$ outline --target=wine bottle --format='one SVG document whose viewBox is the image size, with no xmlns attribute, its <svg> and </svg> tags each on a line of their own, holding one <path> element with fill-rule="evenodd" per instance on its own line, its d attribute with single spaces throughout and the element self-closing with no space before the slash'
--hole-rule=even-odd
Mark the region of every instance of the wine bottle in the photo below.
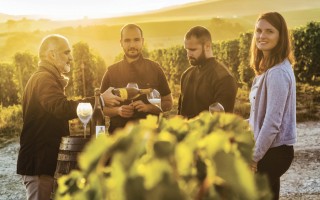
<svg viewBox="0 0 320 200">
<path fill-rule="evenodd" d="M 100 102 L 100 89 L 98 88 L 96 88 L 94 92 L 95 92 L 95 103 L 93 112 L 91 120 L 91 136 L 96 135 L 97 138 L 100 134 L 105 134 L 105 120 L 104 116 Z"/>
<path fill-rule="evenodd" d="M 129 88 L 116 88 L 112 90 L 112 92 L 113 94 L 118 96 L 126 100 L 131 100 L 136 98 L 144 94 L 147 94 L 151 92 L 152 90 L 152 88 L 145 89 Z"/>
</svg>

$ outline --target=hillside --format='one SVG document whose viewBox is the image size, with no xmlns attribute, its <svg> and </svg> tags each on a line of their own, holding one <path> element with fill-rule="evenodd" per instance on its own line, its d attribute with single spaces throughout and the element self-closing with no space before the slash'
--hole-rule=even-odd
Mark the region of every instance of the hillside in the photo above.
<svg viewBox="0 0 320 200">
<path fill-rule="evenodd" d="M 70 27 L 99 25 L 107 25 L 111 26 L 116 25 L 134 22 L 135 23 L 155 22 L 188 21 L 207 20 L 213 18 L 233 19 L 243 23 L 245 22 L 251 25 L 253 25 L 258 14 L 267 11 L 276 11 L 280 12 L 285 16 L 290 27 L 299 25 L 303 22 L 313 20 L 320 20 L 320 15 L 318 14 L 320 10 L 320 1 L 310 0 L 290 0 L 289 5 L 287 0 L 233 0 L 205 0 L 199 2 L 182 5 L 134 15 L 102 19 L 89 19 L 89 18 L 78 20 L 54 21 L 47 19 L 42 19 L 37 16 L 12 16 L 0 13 L 0 32 L 15 31 L 15 28 L 22 28 L 26 31 L 43 30 L 49 30 L 58 28 L 72 26 Z"/>
<path fill-rule="evenodd" d="M 115 56 L 121 52 L 121 48 L 119 44 L 120 29 L 123 24 L 130 23 L 138 23 L 144 31 L 145 41 L 148 49 L 151 50 L 161 48 L 166 48 L 175 45 L 182 45 L 185 32 L 191 27 L 197 25 L 202 25 L 208 27 L 212 34 L 214 41 L 232 39 L 237 38 L 241 32 L 252 30 L 256 19 L 259 13 L 267 11 L 277 11 L 282 13 L 286 19 L 290 28 L 298 26 L 305 25 L 311 21 L 320 21 L 320 1 L 308 0 L 290 0 L 290 4 L 284 0 L 220 0 L 207 0 L 175 7 L 168 8 L 132 16 L 126 16 L 114 18 L 73 20 L 65 21 L 54 21 L 46 19 L 31 19 L 23 18 L 19 20 L 16 16 L 0 15 L 0 22 L 7 18 L 8 21 L 0 23 L 0 61 L 5 61 L 10 62 L 13 55 L 19 51 L 28 51 L 36 55 L 39 43 L 42 37 L 50 33 L 59 33 L 67 36 L 72 44 L 82 41 L 87 42 L 92 49 L 98 54 L 105 59 L 107 64 L 112 63 Z"/>
<path fill-rule="evenodd" d="M 124 23 L 131 20 L 136 22 L 165 21 L 195 20 L 201 20 L 214 18 L 237 19 L 245 21 L 252 26 L 259 13 L 274 11 L 280 12 L 285 16 L 289 26 L 294 26 L 301 25 L 301 19 L 306 20 L 320 20 L 320 1 L 314 0 L 289 0 L 291 1 L 283 0 L 231 0 L 207 0 L 199 2 L 187 4 L 181 6 L 164 9 L 143 14 L 143 15 L 130 16 L 120 18 L 108 19 L 102 20 L 106 23 L 112 24 L 115 23 Z"/>
</svg>

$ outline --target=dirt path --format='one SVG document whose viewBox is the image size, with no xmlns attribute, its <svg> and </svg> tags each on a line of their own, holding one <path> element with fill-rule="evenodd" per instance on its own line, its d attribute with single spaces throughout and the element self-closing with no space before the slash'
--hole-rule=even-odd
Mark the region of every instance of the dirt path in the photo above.
<svg viewBox="0 0 320 200">
<path fill-rule="evenodd" d="M 318 122 L 310 122 L 302 123 L 298 124 L 298 141 L 295 147 L 295 157 L 293 163 L 289 169 L 281 178 L 281 200 L 289 200 L 293 199 L 306 200 L 311 200 L 320 199 L 320 121 Z"/>
<path fill-rule="evenodd" d="M 3 148 L 0 149 L 0 200 L 25 200 L 25 192 L 24 187 L 19 176 L 15 173 L 16 171 L 16 165 L 17 155 L 19 148 L 18 140 L 16 140 L 11 143 Z"/>
<path fill-rule="evenodd" d="M 318 122 L 307 122 L 298 124 L 298 141 L 295 147 L 295 158 L 289 170 L 282 176 L 281 191 L 281 200 L 309 200 L 320 199 L 320 121 Z M 0 151 L 0 200 L 25 200 L 25 192 L 24 187 L 19 176 L 15 174 L 17 154 L 19 147 L 18 140 L 13 140 L 7 145 L 1 144 Z"/>
</svg>

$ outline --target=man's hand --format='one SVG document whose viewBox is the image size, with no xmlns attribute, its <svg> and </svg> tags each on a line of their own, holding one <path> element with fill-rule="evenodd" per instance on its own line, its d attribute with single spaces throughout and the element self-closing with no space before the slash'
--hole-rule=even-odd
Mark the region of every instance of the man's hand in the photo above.
<svg viewBox="0 0 320 200">
<path fill-rule="evenodd" d="M 134 112 L 134 107 L 130 105 L 123 105 L 118 108 L 118 112 L 119 116 L 123 117 L 124 118 L 129 118 L 133 116 Z"/>
<path fill-rule="evenodd" d="M 101 94 L 102 97 L 104 101 L 106 107 L 107 106 L 115 106 L 120 104 L 120 102 L 124 101 L 123 99 L 113 94 L 112 93 L 112 89 L 114 88 L 110 87 L 105 91 L 105 92 Z"/>
<path fill-rule="evenodd" d="M 130 105 L 134 107 L 134 109 L 135 109 L 140 112 L 149 112 L 150 108 L 150 104 L 145 104 L 143 101 L 139 100 L 137 101 L 135 101 L 130 104 Z"/>
</svg>

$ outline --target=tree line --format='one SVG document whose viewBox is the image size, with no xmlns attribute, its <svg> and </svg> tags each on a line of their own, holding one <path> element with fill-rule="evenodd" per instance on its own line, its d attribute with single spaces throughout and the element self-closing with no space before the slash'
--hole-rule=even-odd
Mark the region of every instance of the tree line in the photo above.
<svg viewBox="0 0 320 200">
<path fill-rule="evenodd" d="M 319 85 L 320 81 L 320 22 L 311 22 L 304 26 L 291 30 L 292 44 L 296 61 L 294 65 L 294 69 L 297 80 L 297 82 L 306 83 L 313 85 Z M 240 85 L 247 88 L 250 86 L 255 75 L 249 64 L 250 58 L 250 48 L 253 32 L 247 32 L 240 34 L 238 39 L 224 41 L 213 43 L 213 51 L 215 57 L 226 65 L 236 78 Z M 160 49 L 150 52 L 150 58 L 155 60 L 161 64 L 170 82 L 175 84 L 179 84 L 180 76 L 183 71 L 188 67 L 188 63 L 185 51 L 182 45 L 164 49 Z"/>
<path fill-rule="evenodd" d="M 296 28 L 291 31 L 294 53 L 296 60 L 294 67 L 297 82 L 306 83 L 313 85 L 319 85 L 320 81 L 320 22 L 311 22 L 304 26 Z M 101 57 L 94 54 L 87 43 L 83 42 L 78 42 L 72 46 L 74 60 L 72 69 L 69 75 L 70 79 L 69 85 L 66 90 L 67 95 L 74 96 L 89 96 L 93 95 L 94 88 L 99 87 L 103 75 L 107 67 L 104 61 Z M 37 67 L 38 57 L 27 52 L 18 52 L 14 55 L 12 63 L 0 63 L 0 72 L 1 76 L 0 83 L 0 104 L 4 107 L 20 103 L 22 91 L 28 80 Z M 253 70 L 249 67 L 250 51 L 250 46 L 253 33 L 251 32 L 241 33 L 238 39 L 217 42 L 213 44 L 214 55 L 217 59 L 225 64 L 235 76 L 240 86 L 245 89 L 250 88 L 254 75 Z M 160 63 L 163 69 L 172 89 L 179 84 L 181 74 L 189 66 L 185 51 L 182 44 L 173 47 L 149 51 L 144 48 L 143 55 Z M 119 55 L 115 60 L 118 60 L 123 56 Z"/>
</svg>

